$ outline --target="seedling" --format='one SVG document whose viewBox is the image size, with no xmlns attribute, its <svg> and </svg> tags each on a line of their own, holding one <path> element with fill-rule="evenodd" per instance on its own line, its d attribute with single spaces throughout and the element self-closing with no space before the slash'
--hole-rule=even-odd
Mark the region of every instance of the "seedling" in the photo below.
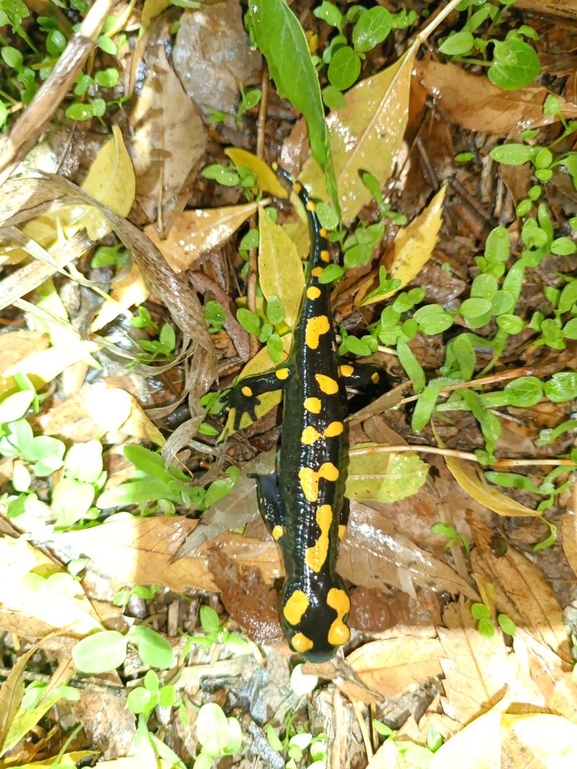
<svg viewBox="0 0 577 769">
<path fill-rule="evenodd" d="M 484 603 L 473 603 L 471 607 L 471 616 L 478 621 L 477 631 L 485 638 L 493 638 L 495 631 L 495 625 L 492 617 L 490 608 Z M 512 637 L 515 635 L 516 627 L 513 621 L 505 614 L 498 613 L 496 618 L 499 626 L 504 633 Z"/>
<path fill-rule="evenodd" d="M 163 636 L 145 625 L 135 625 L 124 635 L 114 630 L 100 631 L 81 640 L 73 647 L 72 656 L 74 663 L 79 671 L 86 674 L 100 674 L 114 670 L 123 664 L 126 657 L 128 644 L 136 647 L 140 658 L 145 665 L 163 670 L 173 667 L 175 660 L 172 646 Z"/>
<path fill-rule="evenodd" d="M 208 703 L 199 709 L 196 724 L 196 735 L 201 749 L 193 765 L 193 769 L 212 769 L 214 760 L 226 756 L 231 756 L 238 752 L 242 745 L 242 731 L 238 719 L 231 717 L 227 718 L 221 707 L 215 703 Z"/>
<path fill-rule="evenodd" d="M 199 615 L 201 626 L 206 635 L 194 635 L 188 637 L 183 652 L 183 657 L 186 658 L 194 645 L 206 650 L 219 643 L 238 653 L 244 653 L 250 649 L 250 645 L 248 641 L 240 636 L 225 629 L 226 621 L 221 624 L 217 612 L 209 606 L 203 605 L 200 609 Z"/>
<path fill-rule="evenodd" d="M 431 525 L 431 531 L 447 538 L 447 542 L 445 545 L 445 550 L 459 544 L 464 548 L 466 552 L 470 552 L 471 545 L 466 535 L 458 532 L 452 524 L 451 524 L 441 522 Z"/>
</svg>

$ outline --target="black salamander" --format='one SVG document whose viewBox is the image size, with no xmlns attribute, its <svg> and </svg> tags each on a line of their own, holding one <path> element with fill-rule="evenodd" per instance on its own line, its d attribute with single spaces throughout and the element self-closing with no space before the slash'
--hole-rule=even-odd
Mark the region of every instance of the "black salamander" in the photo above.
<svg viewBox="0 0 577 769">
<path fill-rule="evenodd" d="M 229 407 L 235 409 L 235 423 L 238 427 L 243 412 L 253 415 L 261 393 L 282 388 L 284 400 L 281 442 L 275 474 L 256 476 L 259 507 L 267 526 L 282 550 L 286 573 L 281 599 L 281 623 L 290 647 L 309 661 L 320 662 L 331 658 L 338 647 L 349 641 L 350 633 L 347 621 L 351 602 L 344 582 L 336 572 L 337 542 L 344 534 L 348 508 L 344 495 L 348 466 L 347 401 L 345 383 L 378 382 L 379 372 L 376 367 L 365 366 L 357 370 L 350 364 L 339 365 L 330 304 L 330 285 L 321 283 L 320 278 L 330 259 L 325 230 L 320 226 L 315 206 L 306 189 L 275 164 L 273 168 L 290 184 L 305 206 L 308 216 L 311 243 L 310 270 L 289 359 L 271 372 L 241 379 L 229 394 Z"/>
</svg>

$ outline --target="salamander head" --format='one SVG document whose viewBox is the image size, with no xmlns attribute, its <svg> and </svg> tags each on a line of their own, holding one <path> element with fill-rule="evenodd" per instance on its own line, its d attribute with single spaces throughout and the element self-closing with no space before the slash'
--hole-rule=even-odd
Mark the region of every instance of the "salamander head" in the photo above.
<svg viewBox="0 0 577 769">
<path fill-rule="evenodd" d="M 306 578 L 294 576 L 285 583 L 282 596 L 281 622 L 290 647 L 309 662 L 322 662 L 332 658 L 338 648 L 349 640 L 350 632 L 347 621 L 350 605 L 350 600 L 343 582 L 337 575 L 316 575 L 312 578 L 308 573 Z"/>
</svg>

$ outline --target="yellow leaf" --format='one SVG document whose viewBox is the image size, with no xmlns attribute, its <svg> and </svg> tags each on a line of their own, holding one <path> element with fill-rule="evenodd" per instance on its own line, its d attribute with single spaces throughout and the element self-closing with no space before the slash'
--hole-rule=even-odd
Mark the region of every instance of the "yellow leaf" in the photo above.
<svg viewBox="0 0 577 769">
<path fill-rule="evenodd" d="M 526 516 L 539 517 L 542 513 L 531 509 L 511 498 L 489 485 L 481 473 L 477 469 L 473 470 L 464 462 L 453 457 L 445 456 L 445 463 L 460 487 L 479 503 L 501 516 Z"/>
<path fill-rule="evenodd" d="M 145 228 L 145 233 L 161 252 L 172 270 L 176 273 L 190 268 L 194 261 L 207 252 L 217 248 L 227 241 L 251 215 L 257 211 L 258 204 L 254 202 L 242 205 L 211 209 L 200 209 L 184 211 L 176 216 L 167 238 L 161 240 L 154 225 L 150 225 Z"/>
<path fill-rule="evenodd" d="M 577 725 L 562 716 L 549 713 L 528 713 L 520 715 L 504 714 L 501 723 L 505 751 L 510 754 L 510 766 L 533 766 L 545 769 L 560 769 L 577 766 Z"/>
<path fill-rule="evenodd" d="M 362 207 L 370 202 L 371 194 L 362 182 L 361 172 L 370 171 L 382 187 L 391 176 L 397 157 L 401 149 L 408 118 L 409 96 L 412 71 L 418 44 L 413 44 L 397 62 L 381 72 L 360 82 L 346 93 L 346 106 L 331 113 L 327 119 L 334 159 L 343 223 L 350 223 L 358 214 Z M 315 196 L 327 199 L 324 176 L 316 162 L 309 158 L 299 179 L 310 188 Z"/>
<path fill-rule="evenodd" d="M 462 730 L 446 742 L 433 756 L 429 764 L 429 769 L 474 769 L 501 769 L 501 741 L 500 728 L 501 708 L 499 703 L 491 710 L 472 721 Z"/>
<path fill-rule="evenodd" d="M 366 305 L 380 301 L 402 289 L 417 276 L 431 257 L 437 242 L 438 235 L 442 222 L 443 205 L 446 189 L 446 184 L 438 192 L 424 211 L 418 216 L 405 228 L 398 233 L 394 242 L 394 255 L 393 262 L 388 274 L 388 278 L 401 280 L 400 286 L 392 291 L 368 299 L 362 304 Z"/>
<path fill-rule="evenodd" d="M 304 287 L 304 270 L 296 246 L 280 226 L 274 223 L 265 211 L 261 209 L 259 217 L 260 242 L 259 261 L 259 282 L 264 295 L 267 300 L 272 296 L 277 296 L 282 302 L 285 312 L 284 319 L 289 328 L 293 329 L 296 324 L 301 304 Z"/>
<path fill-rule="evenodd" d="M 126 218 L 135 200 L 136 181 L 133 166 L 118 126 L 112 126 L 113 137 L 102 147 L 90 169 L 81 189 L 87 193 L 119 215 Z M 110 231 L 110 227 L 107 223 L 102 213 L 91 207 L 89 211 L 81 220 L 81 226 L 86 227 L 91 238 L 97 240 Z"/>
<path fill-rule="evenodd" d="M 149 291 L 138 265 L 133 262 L 129 273 L 112 285 L 110 296 L 101 308 L 91 327 L 93 333 L 101 329 L 121 314 L 125 314 L 130 307 L 142 304 L 149 297 Z"/>
<path fill-rule="evenodd" d="M 288 198 L 288 193 L 280 182 L 277 176 L 267 164 L 263 160 L 252 153 L 242 149 L 236 148 L 227 148 L 225 153 L 233 162 L 236 166 L 247 168 L 253 172 L 257 179 L 260 189 L 271 194 L 275 197 L 280 198 Z"/>
</svg>

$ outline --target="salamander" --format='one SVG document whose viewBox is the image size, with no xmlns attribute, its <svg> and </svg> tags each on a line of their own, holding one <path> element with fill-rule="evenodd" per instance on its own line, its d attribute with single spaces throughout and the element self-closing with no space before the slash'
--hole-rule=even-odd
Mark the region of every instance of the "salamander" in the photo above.
<svg viewBox="0 0 577 769">
<path fill-rule="evenodd" d="M 364 367 L 360 372 L 347 363 L 339 365 L 330 301 L 330 284 L 321 282 L 322 272 L 330 261 L 326 231 L 320 226 L 315 204 L 306 189 L 275 164 L 274 170 L 289 183 L 307 210 L 311 244 L 309 271 L 291 353 L 287 361 L 270 372 L 240 379 L 229 395 L 229 407 L 235 409 L 235 427 L 244 411 L 253 414 L 260 394 L 281 388 L 284 395 L 281 445 L 277 454 L 276 473 L 256 476 L 259 508 L 269 530 L 281 549 L 287 576 L 282 589 L 280 614 L 282 627 L 291 649 L 310 661 L 319 662 L 330 659 L 338 648 L 349 640 L 350 632 L 347 622 L 350 606 L 349 594 L 343 580 L 336 572 L 337 542 L 344 535 L 348 508 L 344 495 L 348 466 L 348 444 L 346 383 L 365 381 L 378 382 L 379 372 L 376 367 Z"/>
</svg>

